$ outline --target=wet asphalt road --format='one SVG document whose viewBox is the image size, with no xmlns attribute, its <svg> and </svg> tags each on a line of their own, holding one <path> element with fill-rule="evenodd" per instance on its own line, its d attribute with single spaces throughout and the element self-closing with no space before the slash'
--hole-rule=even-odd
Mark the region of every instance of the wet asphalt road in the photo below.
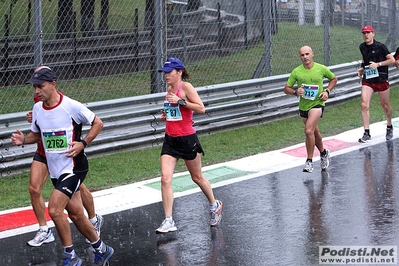
<svg viewBox="0 0 399 266">
<path fill-rule="evenodd" d="M 105 220 L 101 235 L 104 241 L 116 249 L 109 265 L 181 266 L 186 265 L 222 266 L 245 265 L 319 265 L 318 253 L 320 245 L 359 246 L 379 246 L 398 245 L 399 216 L 397 215 L 399 203 L 397 155 L 399 151 L 399 139 L 332 157 L 330 167 L 327 172 L 302 173 L 302 166 L 213 189 L 216 197 L 225 203 L 222 224 L 216 228 L 209 228 L 208 203 L 201 192 L 175 199 L 174 217 L 179 231 L 160 236 L 154 232 L 163 219 L 162 202 L 104 216 Z M 0 240 L 0 265 L 61 265 L 62 247 L 56 234 L 56 241 L 36 248 L 28 247 L 25 242 L 34 236 L 34 232 Z M 91 253 L 83 237 L 73 227 L 75 249 L 78 255 L 84 259 L 84 265 L 90 265 Z"/>
</svg>

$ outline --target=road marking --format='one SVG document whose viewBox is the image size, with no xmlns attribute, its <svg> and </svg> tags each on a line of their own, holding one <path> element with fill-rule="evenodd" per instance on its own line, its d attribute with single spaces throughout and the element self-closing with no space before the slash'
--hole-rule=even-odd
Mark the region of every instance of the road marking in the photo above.
<svg viewBox="0 0 399 266">
<path fill-rule="evenodd" d="M 237 169 L 227 166 L 223 166 L 216 168 L 204 171 L 203 170 L 203 174 L 207 180 L 212 184 L 229 179 L 235 178 L 255 173 L 250 171 L 245 171 Z M 172 187 L 174 192 L 181 192 L 198 187 L 192 180 L 190 174 L 184 174 L 184 175 L 173 177 Z M 161 190 L 161 182 L 159 181 L 149 183 L 145 185 L 154 189 Z"/>
</svg>

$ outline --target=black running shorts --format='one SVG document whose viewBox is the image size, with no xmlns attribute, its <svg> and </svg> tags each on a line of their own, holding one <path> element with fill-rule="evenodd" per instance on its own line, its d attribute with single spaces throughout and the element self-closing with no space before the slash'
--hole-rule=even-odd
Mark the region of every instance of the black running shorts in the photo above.
<svg viewBox="0 0 399 266">
<path fill-rule="evenodd" d="M 204 156 L 204 152 L 199 141 L 197 134 L 196 133 L 188 136 L 177 137 L 173 137 L 165 134 L 165 138 L 162 147 L 161 156 L 165 154 L 176 158 L 180 158 L 186 160 L 192 160 L 197 157 L 197 153 L 202 153 Z"/>
<path fill-rule="evenodd" d="M 62 174 L 58 179 L 52 178 L 51 180 L 56 190 L 59 190 L 70 198 L 71 198 L 74 193 L 79 190 L 80 185 L 82 184 L 86 176 L 88 171 L 83 171 L 83 172 L 66 174 Z"/>
</svg>

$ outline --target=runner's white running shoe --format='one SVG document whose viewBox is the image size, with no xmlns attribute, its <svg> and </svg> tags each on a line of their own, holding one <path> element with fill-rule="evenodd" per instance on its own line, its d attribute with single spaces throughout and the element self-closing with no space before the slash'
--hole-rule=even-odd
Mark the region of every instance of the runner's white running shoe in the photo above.
<svg viewBox="0 0 399 266">
<path fill-rule="evenodd" d="M 170 232 L 177 231 L 177 226 L 176 228 L 174 220 L 170 220 L 164 219 L 159 228 L 156 229 L 156 233 L 166 233 Z"/>
<path fill-rule="evenodd" d="M 51 229 L 50 229 L 47 231 L 46 231 L 39 229 L 34 238 L 26 243 L 30 246 L 37 247 L 38 247 L 42 245 L 44 243 L 49 243 L 54 241 L 55 239 Z"/>
<path fill-rule="evenodd" d="M 211 211 L 211 215 L 210 224 L 212 226 L 216 226 L 221 222 L 222 218 L 222 213 L 224 205 L 223 205 L 222 201 L 216 199 L 217 207 L 215 211 Z"/>
</svg>

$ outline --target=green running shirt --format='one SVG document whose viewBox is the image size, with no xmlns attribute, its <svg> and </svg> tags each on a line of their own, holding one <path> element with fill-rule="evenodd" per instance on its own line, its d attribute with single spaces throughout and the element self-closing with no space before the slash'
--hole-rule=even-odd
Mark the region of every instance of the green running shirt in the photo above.
<svg viewBox="0 0 399 266">
<path fill-rule="evenodd" d="M 318 105 L 325 106 L 325 102 L 319 99 L 320 94 L 323 90 L 323 81 L 325 77 L 330 80 L 334 78 L 334 75 L 329 68 L 321 64 L 315 62 L 312 68 L 308 71 L 303 65 L 303 64 L 295 68 L 291 73 L 287 82 L 287 86 L 293 87 L 296 82 L 299 89 L 303 84 L 309 86 L 305 86 L 305 94 L 300 97 L 299 106 L 300 111 L 307 111 L 314 107 Z M 318 87 L 318 91 L 314 89 Z"/>
</svg>

